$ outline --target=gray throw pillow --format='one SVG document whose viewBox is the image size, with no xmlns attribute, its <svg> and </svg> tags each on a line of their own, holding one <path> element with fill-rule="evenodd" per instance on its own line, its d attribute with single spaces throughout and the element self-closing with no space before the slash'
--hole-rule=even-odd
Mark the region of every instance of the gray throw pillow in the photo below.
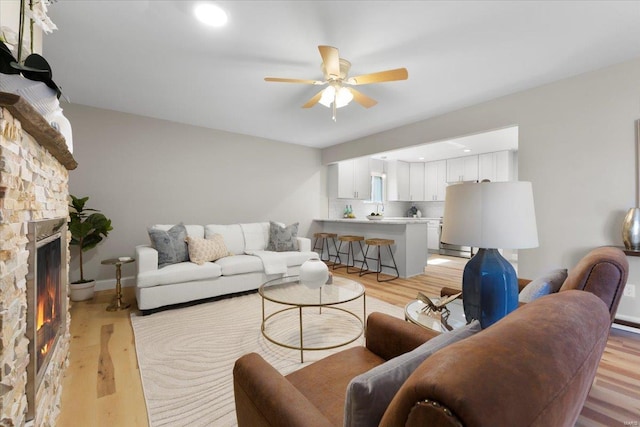
<svg viewBox="0 0 640 427">
<path fill-rule="evenodd" d="M 470 324 L 458 329 L 438 335 L 415 349 L 389 360 L 382 364 L 352 379 L 347 388 L 345 405 L 344 422 L 345 427 L 359 427 L 378 426 L 388 406 L 400 388 L 417 367 L 432 354 L 448 345 L 473 335 L 481 330 L 480 323 L 475 319 Z"/>
<path fill-rule="evenodd" d="M 181 262 L 189 261 L 188 247 L 186 242 L 187 232 L 183 223 L 180 223 L 165 231 L 157 228 L 152 227 L 148 228 L 148 233 L 153 246 L 158 252 L 158 267 L 161 268 L 173 264 Z"/>
<path fill-rule="evenodd" d="M 524 303 L 528 303 L 542 296 L 558 292 L 567 277 L 567 269 L 557 269 L 550 271 L 532 281 L 523 288 L 519 295 L 519 302 Z"/>
<path fill-rule="evenodd" d="M 269 240 L 266 250 L 279 252 L 288 251 L 298 251 L 297 236 L 299 223 L 295 223 L 285 227 L 276 222 L 270 221 Z"/>
</svg>

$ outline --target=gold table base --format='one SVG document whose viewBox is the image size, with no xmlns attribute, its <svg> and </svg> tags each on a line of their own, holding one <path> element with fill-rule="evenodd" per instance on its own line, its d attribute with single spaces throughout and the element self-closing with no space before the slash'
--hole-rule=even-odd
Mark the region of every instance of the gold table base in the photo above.
<svg viewBox="0 0 640 427">
<path fill-rule="evenodd" d="M 107 311 L 112 312 L 127 309 L 131 307 L 131 303 L 127 303 L 122 300 L 121 273 L 121 265 L 136 261 L 132 258 L 125 257 L 121 258 L 116 258 L 105 260 L 100 263 L 110 265 L 116 265 L 116 294 L 113 300 L 110 304 L 106 309 Z"/>
<path fill-rule="evenodd" d="M 110 304 L 106 309 L 108 311 L 112 312 L 127 309 L 131 307 L 131 304 L 122 301 L 122 296 L 120 292 L 113 300 Z"/>
</svg>

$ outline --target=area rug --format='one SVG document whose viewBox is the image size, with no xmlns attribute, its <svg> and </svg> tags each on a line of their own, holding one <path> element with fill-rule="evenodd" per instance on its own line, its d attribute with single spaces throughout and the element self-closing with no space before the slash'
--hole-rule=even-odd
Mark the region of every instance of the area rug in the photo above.
<svg viewBox="0 0 640 427">
<path fill-rule="evenodd" d="M 264 338 L 260 330 L 262 315 L 261 297 L 255 293 L 144 316 L 132 314 L 131 319 L 135 337 L 135 343 L 150 426 L 236 426 L 236 422 L 233 392 L 232 373 L 234 362 L 242 355 L 252 352 L 258 353 L 281 373 L 285 375 L 335 352 L 352 346 L 364 344 L 364 336 L 350 344 L 330 350 L 304 351 L 304 363 L 300 363 L 300 351 L 275 345 Z M 354 336 L 357 320 L 333 310 L 323 309 L 322 314 L 305 309 L 303 320 L 305 327 L 305 345 L 327 346 Z M 299 335 L 297 310 L 282 313 L 280 320 L 269 324 L 272 333 L 278 341 L 295 341 Z M 403 318 L 403 309 L 371 297 L 366 297 L 366 314 L 376 311 Z M 341 306 L 362 316 L 363 305 L 360 299 Z M 267 314 L 276 311 L 278 306 L 267 302 Z"/>
</svg>

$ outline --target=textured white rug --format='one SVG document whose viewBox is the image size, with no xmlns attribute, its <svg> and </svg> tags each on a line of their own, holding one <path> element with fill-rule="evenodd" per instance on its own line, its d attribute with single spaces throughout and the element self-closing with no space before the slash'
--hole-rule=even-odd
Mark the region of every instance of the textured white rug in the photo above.
<svg viewBox="0 0 640 427">
<path fill-rule="evenodd" d="M 278 346 L 266 340 L 261 333 L 261 297 L 256 293 L 188 307 L 165 311 L 146 316 L 132 314 L 131 318 L 135 337 L 136 348 L 149 419 L 151 426 L 236 426 L 232 373 L 234 362 L 243 354 L 257 352 L 284 375 L 349 346 L 363 345 L 365 339 L 361 337 L 349 345 L 331 350 L 304 351 L 304 364 L 300 364 L 300 351 Z M 358 321 L 325 309 L 320 315 L 310 310 L 304 315 L 305 345 L 329 345 L 337 340 L 353 336 Z M 280 320 L 269 324 L 272 333 L 280 340 L 288 342 L 298 339 L 298 318 L 295 310 L 284 314 Z M 403 309 L 368 296 L 366 302 L 366 314 L 377 311 L 403 318 Z M 363 307 L 360 299 L 343 305 L 361 316 Z M 267 302 L 267 314 L 283 307 Z"/>
</svg>

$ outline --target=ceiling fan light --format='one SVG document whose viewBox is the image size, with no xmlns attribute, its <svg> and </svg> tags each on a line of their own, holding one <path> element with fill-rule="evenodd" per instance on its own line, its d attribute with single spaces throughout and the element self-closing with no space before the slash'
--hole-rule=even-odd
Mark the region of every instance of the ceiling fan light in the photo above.
<svg viewBox="0 0 640 427">
<path fill-rule="evenodd" d="M 226 13 L 223 9 L 216 5 L 209 3 L 201 3 L 196 6 L 194 10 L 195 15 L 199 21 L 207 25 L 215 27 L 220 27 L 224 26 L 227 22 L 228 18 Z"/>
<path fill-rule="evenodd" d="M 320 98 L 319 103 L 328 108 L 330 108 L 332 103 L 333 103 L 335 90 L 333 86 L 329 86 L 323 90 L 322 93 L 321 100 Z"/>
<path fill-rule="evenodd" d="M 336 108 L 340 108 L 345 106 L 349 104 L 353 99 L 353 95 L 349 89 L 344 87 L 343 87 L 337 92 L 336 101 Z"/>
<path fill-rule="evenodd" d="M 329 86 L 323 90 L 321 98 L 318 102 L 328 108 L 330 108 L 333 102 L 335 97 L 336 104 L 336 108 L 340 108 L 345 106 L 349 104 L 353 99 L 353 95 L 348 88 L 342 87 L 338 90 L 336 95 L 336 90 L 333 86 Z"/>
</svg>

